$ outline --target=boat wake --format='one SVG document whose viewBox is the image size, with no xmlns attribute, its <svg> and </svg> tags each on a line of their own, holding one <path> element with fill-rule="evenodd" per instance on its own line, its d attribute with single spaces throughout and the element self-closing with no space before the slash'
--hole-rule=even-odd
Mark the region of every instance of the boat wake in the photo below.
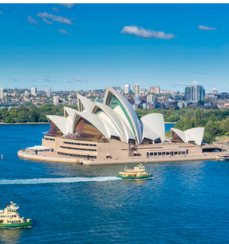
<svg viewBox="0 0 229 244">
<path fill-rule="evenodd" d="M 27 179 L 23 179 L 9 180 L 3 179 L 5 180 L 0 180 L 0 185 L 12 185 L 16 184 L 20 185 L 35 184 L 48 184 L 65 183 L 69 183 L 88 182 L 104 182 L 111 181 L 120 180 L 119 178 L 115 177 L 67 177 L 63 178 L 45 178 Z"/>
</svg>

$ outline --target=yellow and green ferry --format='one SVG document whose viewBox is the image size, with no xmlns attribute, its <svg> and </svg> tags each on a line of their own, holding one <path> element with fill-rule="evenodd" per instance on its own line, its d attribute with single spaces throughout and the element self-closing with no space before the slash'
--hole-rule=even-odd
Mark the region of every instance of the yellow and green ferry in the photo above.
<svg viewBox="0 0 229 244">
<path fill-rule="evenodd" d="M 153 177 L 153 175 L 146 172 L 145 168 L 141 163 L 140 165 L 136 165 L 133 169 L 124 168 L 124 171 L 119 172 L 119 174 L 120 175 L 116 176 L 122 179 L 143 179 Z"/>
<path fill-rule="evenodd" d="M 32 224 L 32 220 L 30 219 L 24 219 L 24 217 L 20 217 L 19 213 L 18 212 L 19 206 L 18 206 L 14 203 L 12 201 L 10 205 L 5 207 L 4 210 L 0 210 L 0 227 L 30 227 Z"/>
</svg>

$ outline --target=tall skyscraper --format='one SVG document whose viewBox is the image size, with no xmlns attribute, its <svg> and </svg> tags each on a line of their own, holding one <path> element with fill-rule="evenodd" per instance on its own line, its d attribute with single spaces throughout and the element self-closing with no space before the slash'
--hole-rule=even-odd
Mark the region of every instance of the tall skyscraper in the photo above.
<svg viewBox="0 0 229 244">
<path fill-rule="evenodd" d="M 159 94 L 160 94 L 160 87 L 158 86 L 156 86 L 154 90 L 154 93 Z"/>
<path fill-rule="evenodd" d="M 198 102 L 199 100 L 203 100 L 205 96 L 205 89 L 201 86 L 198 85 L 196 86 L 191 85 L 191 86 L 186 87 L 185 90 L 185 100 L 188 102 Z"/>
<path fill-rule="evenodd" d="M 31 88 L 31 95 L 34 95 L 34 97 L 37 93 L 37 89 L 38 88 L 35 87 Z"/>
<path fill-rule="evenodd" d="M 156 92 L 154 90 L 154 86 L 150 86 L 150 91 L 148 92 L 152 93 Z"/>
<path fill-rule="evenodd" d="M 47 97 L 51 97 L 51 89 L 49 88 L 47 88 Z"/>
<path fill-rule="evenodd" d="M 126 94 L 130 93 L 130 85 L 129 84 L 125 84 L 124 91 L 125 95 Z"/>
<path fill-rule="evenodd" d="M 134 87 L 134 96 L 136 97 L 140 96 L 140 85 L 139 84 L 135 84 Z"/>
<path fill-rule="evenodd" d="M 4 95 L 3 92 L 4 92 L 3 88 L 0 88 L 0 99 L 3 99 Z"/>
<path fill-rule="evenodd" d="M 25 97 L 28 97 L 28 90 L 26 90 L 24 94 Z"/>
</svg>

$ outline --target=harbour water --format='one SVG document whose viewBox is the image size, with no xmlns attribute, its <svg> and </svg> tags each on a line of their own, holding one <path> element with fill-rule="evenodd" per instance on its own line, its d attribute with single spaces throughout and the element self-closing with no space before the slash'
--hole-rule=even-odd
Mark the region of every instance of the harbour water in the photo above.
<svg viewBox="0 0 229 244">
<path fill-rule="evenodd" d="M 86 166 L 71 164 L 39 162 L 21 159 L 17 157 L 17 150 L 30 146 L 40 145 L 43 132 L 48 131 L 49 125 L 0 125 L 0 152 L 4 157 L 0 164 L 0 210 L 12 200 L 20 206 L 20 212 L 23 217 L 33 219 L 34 223 L 33 228 L 21 229 L 0 229 L 0 243 L 94 243 L 207 243 L 228 243 L 229 237 L 229 162 L 205 161 L 182 162 L 172 163 L 157 163 L 145 164 L 147 171 L 154 174 L 154 179 L 148 180 L 127 181 L 116 178 L 118 171 L 123 169 L 125 165 Z"/>
</svg>

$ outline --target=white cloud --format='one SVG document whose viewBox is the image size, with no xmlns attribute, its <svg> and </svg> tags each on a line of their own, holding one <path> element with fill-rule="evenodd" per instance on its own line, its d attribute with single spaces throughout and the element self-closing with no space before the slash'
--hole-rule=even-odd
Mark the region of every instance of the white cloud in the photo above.
<svg viewBox="0 0 229 244">
<path fill-rule="evenodd" d="M 55 7 L 51 8 L 56 12 L 61 12 L 61 10 Z"/>
<path fill-rule="evenodd" d="M 48 25 L 52 25 L 53 23 L 44 18 L 43 17 L 43 21 L 47 23 Z"/>
<path fill-rule="evenodd" d="M 163 39 L 172 39 L 176 37 L 173 34 L 169 33 L 170 34 L 165 34 L 165 33 L 161 31 L 147 30 L 141 27 L 135 26 L 126 26 L 122 29 L 121 33 L 126 34 L 130 34 L 141 37 L 146 38 Z"/>
<path fill-rule="evenodd" d="M 45 12 L 43 13 L 39 12 L 37 15 L 37 16 L 42 18 L 43 20 L 44 18 L 53 19 L 51 20 L 57 22 L 68 25 L 73 25 L 73 24 L 70 19 L 69 19 L 65 17 L 53 15 Z"/>
<path fill-rule="evenodd" d="M 196 81 L 192 81 L 191 84 L 192 85 L 202 85 L 200 83 Z"/>
<path fill-rule="evenodd" d="M 73 33 L 69 33 L 65 30 L 59 29 L 58 32 L 65 34 L 71 34 Z"/>
<path fill-rule="evenodd" d="M 35 25 L 39 25 L 39 23 L 30 16 L 27 18 L 27 20 L 28 22 Z"/>
<path fill-rule="evenodd" d="M 178 86 L 183 86 L 196 85 L 202 85 L 200 83 L 196 81 L 192 81 L 191 83 L 180 82 L 174 84 Z"/>
<path fill-rule="evenodd" d="M 79 78 L 72 78 L 77 82 L 90 82 L 87 80 L 83 80 Z"/>
<path fill-rule="evenodd" d="M 218 29 L 210 27 L 199 25 L 198 28 L 200 30 L 216 30 Z"/>
<path fill-rule="evenodd" d="M 60 5 L 62 5 L 70 9 L 74 7 L 74 3 L 60 3 Z"/>
<path fill-rule="evenodd" d="M 175 85 L 181 86 L 185 86 L 190 85 L 190 84 L 182 82 L 178 82 L 180 83 L 175 83 Z"/>
</svg>

